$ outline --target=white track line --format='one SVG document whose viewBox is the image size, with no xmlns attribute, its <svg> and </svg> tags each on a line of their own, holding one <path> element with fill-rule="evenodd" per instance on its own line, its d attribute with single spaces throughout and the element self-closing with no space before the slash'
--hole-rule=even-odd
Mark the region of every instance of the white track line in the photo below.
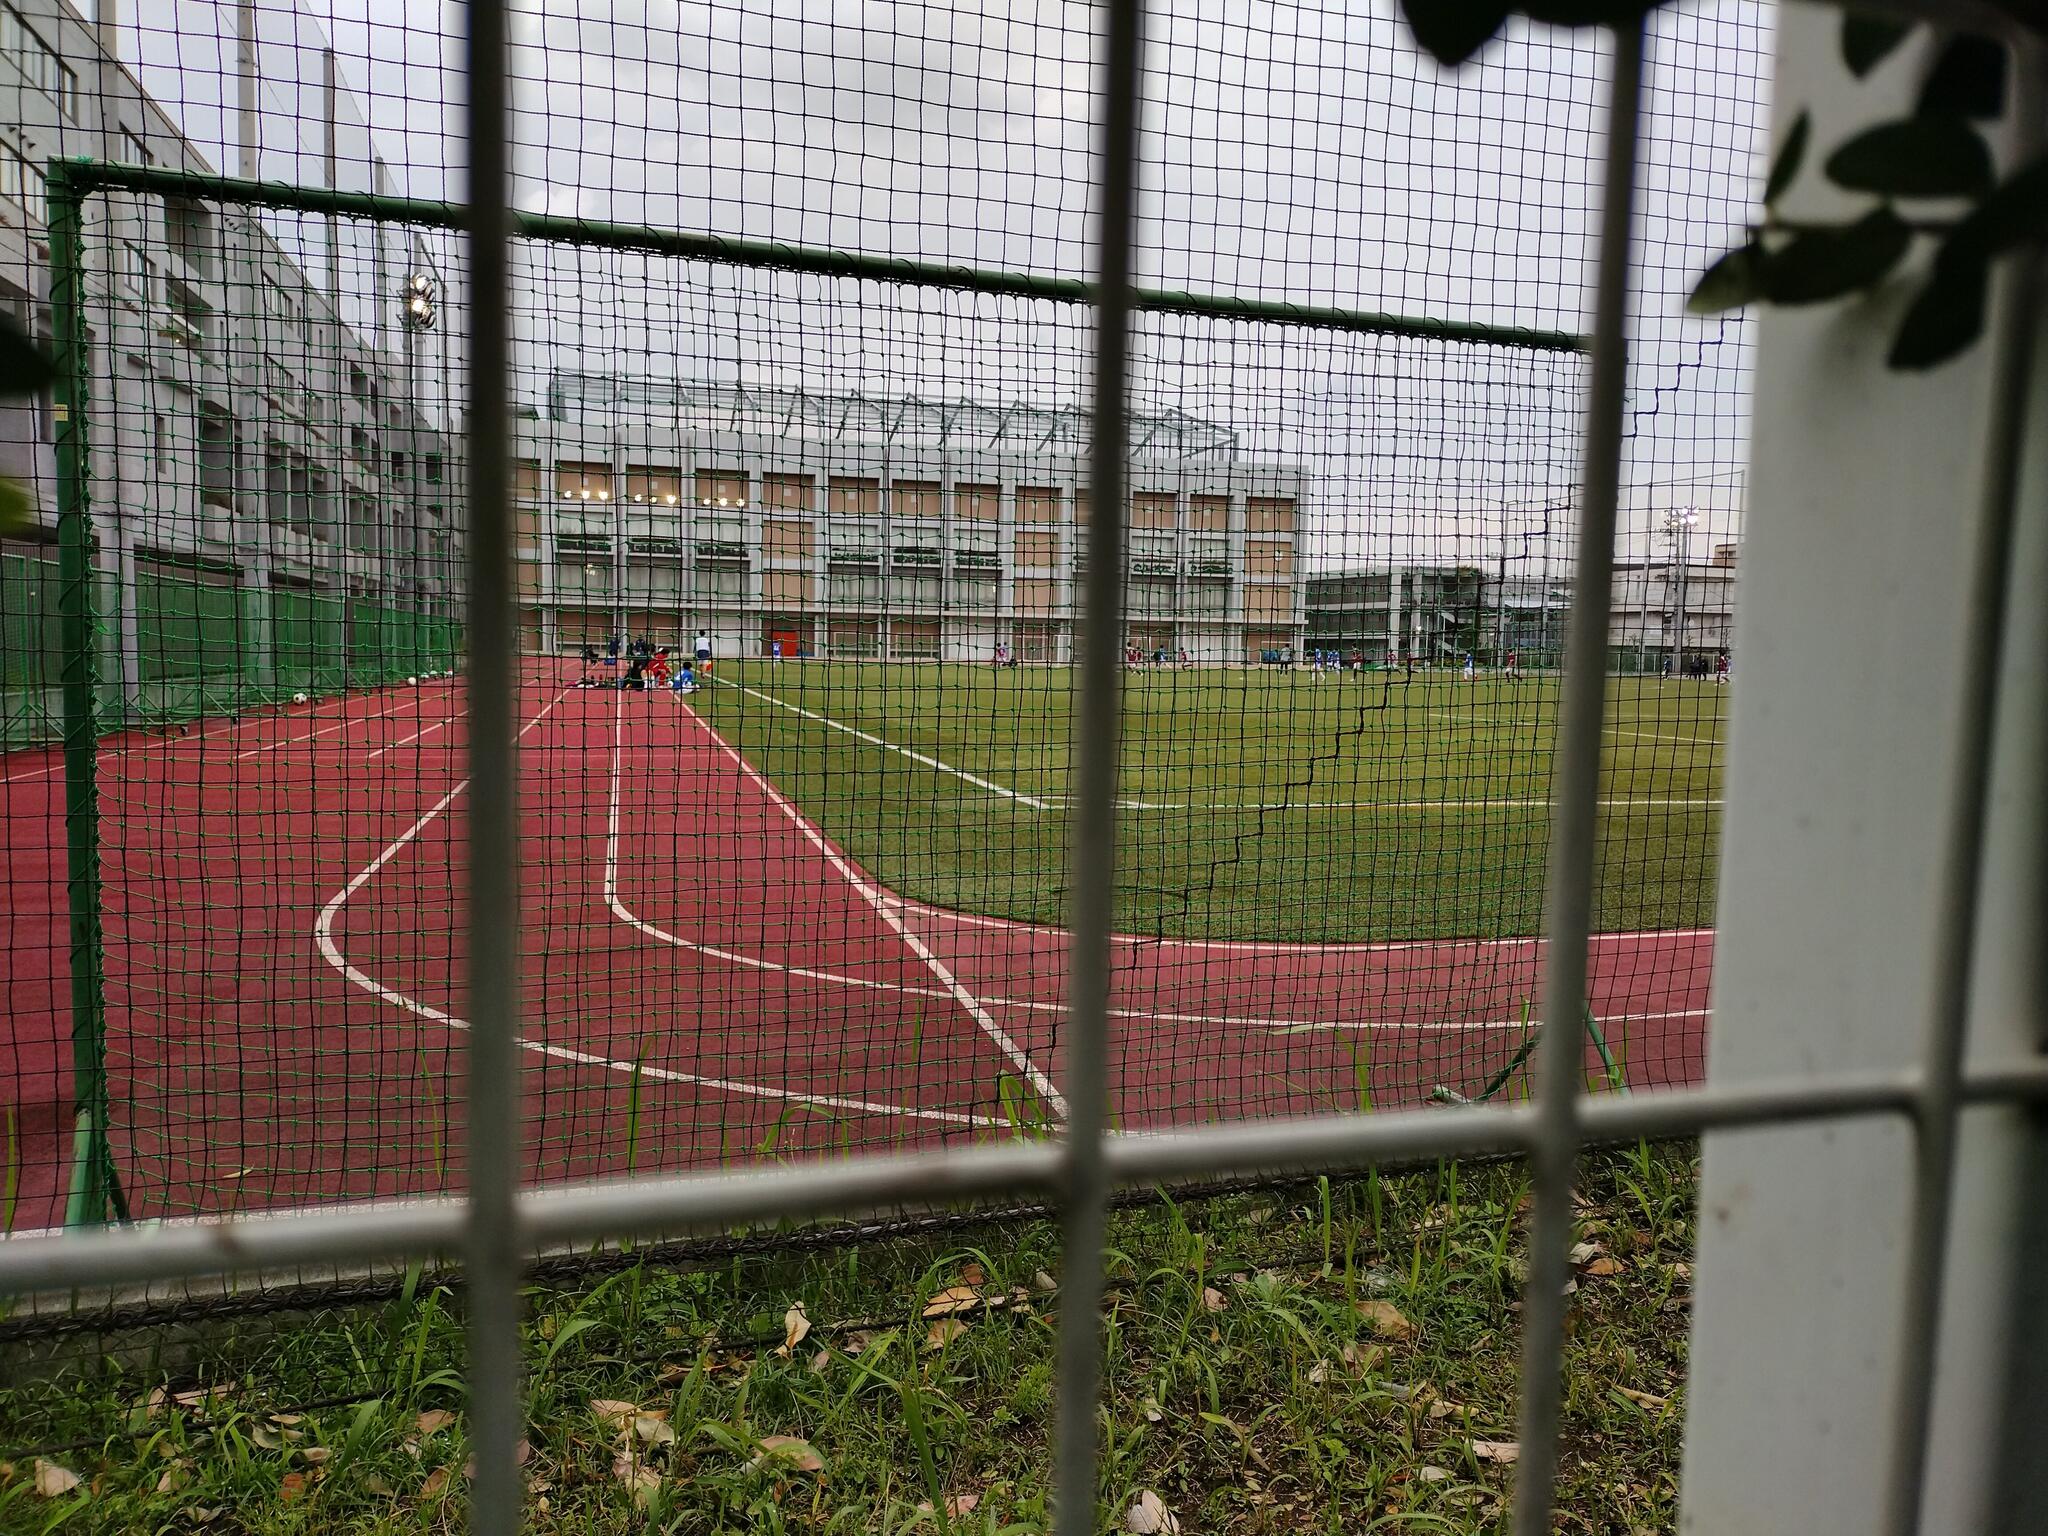
<svg viewBox="0 0 2048 1536">
<path fill-rule="evenodd" d="M 409 707 L 417 710 L 418 700 L 414 698 L 364 716 L 345 719 L 302 736 L 289 737 L 255 747 L 236 754 L 236 762 L 284 748 L 308 742 L 359 725 L 400 713 Z"/>
<path fill-rule="evenodd" d="M 374 750 L 367 754 L 366 760 L 374 761 L 393 749 L 414 743 L 453 724 L 458 717 L 452 715 L 406 737 Z"/>
<path fill-rule="evenodd" d="M 521 1037 L 519 1047 L 539 1057 L 647 1079 L 688 1084 L 739 1095 L 869 1114 L 936 1120 L 948 1123 L 993 1128 L 1007 1124 L 993 1117 L 920 1109 L 832 1095 L 801 1093 L 621 1060 Z M 439 816 L 469 787 L 466 776 L 367 864 L 323 907 L 313 932 L 323 958 L 352 985 L 415 1016 L 457 1031 L 468 1031 L 468 1021 L 385 985 L 350 962 L 332 939 L 333 924 L 348 900 Z M 518 733 L 523 739 L 573 690 L 566 688 L 554 696 Z"/>
<path fill-rule="evenodd" d="M 954 776 L 987 792 L 1040 811 L 1051 808 L 1045 800 L 1022 793 L 949 764 L 937 758 L 899 745 L 819 713 L 801 707 L 761 690 L 724 679 L 713 679 L 716 683 L 729 687 L 836 730 L 944 773 Z"/>
<path fill-rule="evenodd" d="M 1371 810 L 1414 812 L 1550 809 L 1552 802 L 1542 797 L 1427 801 L 1383 801 L 1375 800 L 1317 801 L 1217 802 L 1118 800 L 1120 809 L 1225 814 L 1236 812 Z M 1719 798 L 1679 797 L 1621 797 L 1602 799 L 1598 804 L 1608 808 L 1651 807 L 1720 807 L 1725 803 Z M 1071 796 L 1053 797 L 1060 808 L 1070 803 Z"/>
<path fill-rule="evenodd" d="M 936 977 L 948 995 L 967 1011 L 976 1024 L 1026 1078 L 1058 1116 L 1064 1119 L 1068 1110 L 1064 1096 L 936 954 L 911 931 L 891 905 L 890 895 L 850 864 L 813 824 L 693 709 L 684 712 L 795 827 Z M 622 692 L 615 715 L 615 733 L 610 768 L 609 809 L 604 880 L 606 902 L 618 919 L 639 930 L 643 925 L 617 897 L 618 816 L 622 770 L 624 696 Z"/>
</svg>

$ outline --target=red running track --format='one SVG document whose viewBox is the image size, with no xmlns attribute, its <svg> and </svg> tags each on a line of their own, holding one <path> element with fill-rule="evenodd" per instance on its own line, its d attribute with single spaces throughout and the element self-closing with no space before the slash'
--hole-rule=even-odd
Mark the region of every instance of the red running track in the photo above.
<svg viewBox="0 0 2048 1536">
<path fill-rule="evenodd" d="M 1064 940 L 1059 930 L 944 912 L 880 887 L 695 714 L 673 697 L 577 689 L 552 665 L 530 672 L 523 750 L 527 1177 L 540 1180 L 1001 1135 L 1013 1114 L 1058 1121 Z M 195 727 L 188 735 L 110 737 L 100 754 L 107 896 L 109 1049 L 117 1158 L 138 1214 L 175 1215 L 443 1191 L 460 1187 L 462 725 L 460 685 L 447 681 Z M 1472 1091 L 1513 1054 L 1541 955 L 1532 939 L 1303 946 L 1119 939 L 1114 962 L 1116 1120 L 1128 1131 L 1246 1116 L 1420 1103 L 1437 1083 Z M 9 845 L 0 1104 L 16 1125 L 14 1230 L 60 1221 L 70 1122 L 61 773 L 52 754 L 13 754 L 0 767 Z M 1711 933 L 1602 934 L 1593 945 L 1592 1004 L 1635 1087 L 1695 1081 L 1704 1050 Z"/>
</svg>

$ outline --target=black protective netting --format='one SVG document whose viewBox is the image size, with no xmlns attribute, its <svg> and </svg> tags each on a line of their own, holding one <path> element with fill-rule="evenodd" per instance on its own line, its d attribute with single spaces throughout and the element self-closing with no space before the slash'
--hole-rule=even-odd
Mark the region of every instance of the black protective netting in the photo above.
<svg viewBox="0 0 2048 1536">
<path fill-rule="evenodd" d="M 1058 1127 L 1076 613 L 1088 506 L 1090 309 L 1034 282 L 1091 275 L 1093 11 L 1046 4 L 1028 22 L 951 9 L 712 6 L 713 21 L 523 18 L 515 100 L 522 210 L 566 221 L 515 245 L 513 487 L 520 616 L 528 1173 L 539 1180 L 1008 1135 Z M 1453 77 L 1418 58 L 1388 5 L 1303 7 L 1243 21 L 1160 10 L 1149 55 L 1139 274 L 1155 301 L 1135 330 L 1112 1092 L 1122 1129 L 1519 1092 L 1534 999 L 1564 607 L 1570 601 L 1601 54 L 1590 33 L 1529 32 Z M 82 200 L 85 580 L 61 580 L 53 395 L 0 414 L 33 508 L 0 552 L 0 783 L 10 840 L 5 1225 L 60 1223 L 71 1184 L 80 998 L 104 998 L 105 1142 L 130 1208 L 161 1217 L 460 1187 L 465 443 L 459 367 L 469 321 L 458 237 L 431 218 L 327 214 L 150 190 Z M 1583 1031 L 1595 1080 L 1642 1089 L 1692 1081 L 1702 1063 L 1750 356 L 1745 321 L 1683 316 L 1690 281 L 1744 224 L 1761 113 L 1762 7 L 1724 3 L 1654 18 L 1595 949 Z M 63 36 L 97 128 L 60 111 L 35 151 L 425 199 L 451 195 L 452 51 L 423 20 L 317 25 L 265 0 L 251 82 L 236 79 L 235 6 L 182 6 Z M 972 288 L 824 272 L 819 261 L 663 251 L 668 231 L 1012 273 Z M 7 228 L 0 298 L 49 333 L 50 266 Z M 61 680 L 68 654 L 98 674 L 67 797 Z M 68 943 L 86 860 L 97 863 L 100 959 Z M 65 606 L 90 619 L 90 658 L 65 645 Z"/>
</svg>

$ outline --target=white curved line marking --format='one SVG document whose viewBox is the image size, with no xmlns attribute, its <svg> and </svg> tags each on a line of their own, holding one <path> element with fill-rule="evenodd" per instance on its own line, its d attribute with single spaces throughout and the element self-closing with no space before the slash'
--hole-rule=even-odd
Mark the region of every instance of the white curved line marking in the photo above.
<svg viewBox="0 0 2048 1536">
<path fill-rule="evenodd" d="M 914 934 L 891 907 L 888 894 L 845 860 L 808 819 L 694 710 L 683 711 L 785 817 L 939 980 L 945 996 L 958 1003 L 1061 1118 L 1067 1117 L 1067 1103 L 1052 1082 L 935 953 Z M 625 693 L 618 700 L 610 765 L 608 817 L 603 889 L 608 907 L 619 920 L 637 930 L 673 942 L 674 937 L 644 924 L 617 896 L 617 878 Z"/>
<path fill-rule="evenodd" d="M 1027 795 L 949 764 L 937 758 L 894 743 L 825 715 L 806 709 L 758 689 L 721 678 L 714 681 L 873 745 L 960 779 L 976 787 L 1042 812 L 1051 808 L 1046 800 Z"/>
<path fill-rule="evenodd" d="M 706 1087 L 733 1094 L 888 1116 L 903 1116 L 995 1129 L 1007 1124 L 994 1117 L 944 1111 L 914 1109 L 855 1098 L 780 1090 L 759 1085 L 629 1062 L 520 1037 L 519 1047 L 540 1057 L 629 1075 Z M 385 985 L 350 962 L 333 940 L 333 924 L 348 900 L 439 816 L 469 787 L 466 776 L 369 862 L 323 907 L 314 929 L 315 942 L 324 959 L 352 985 L 415 1016 L 460 1032 L 469 1030 L 468 1021 Z M 538 725 L 571 691 L 563 688 L 519 732 L 521 739 Z"/>
</svg>

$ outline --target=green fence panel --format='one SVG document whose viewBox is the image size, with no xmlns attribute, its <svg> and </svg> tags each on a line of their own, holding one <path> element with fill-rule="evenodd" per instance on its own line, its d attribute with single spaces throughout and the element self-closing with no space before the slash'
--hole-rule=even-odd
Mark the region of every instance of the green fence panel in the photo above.
<svg viewBox="0 0 2048 1536">
<path fill-rule="evenodd" d="M 9 747 L 55 738 L 61 732 L 61 695 L 62 644 L 58 608 L 58 573 L 55 559 L 10 555 L 0 559 L 0 741 Z"/>
</svg>

